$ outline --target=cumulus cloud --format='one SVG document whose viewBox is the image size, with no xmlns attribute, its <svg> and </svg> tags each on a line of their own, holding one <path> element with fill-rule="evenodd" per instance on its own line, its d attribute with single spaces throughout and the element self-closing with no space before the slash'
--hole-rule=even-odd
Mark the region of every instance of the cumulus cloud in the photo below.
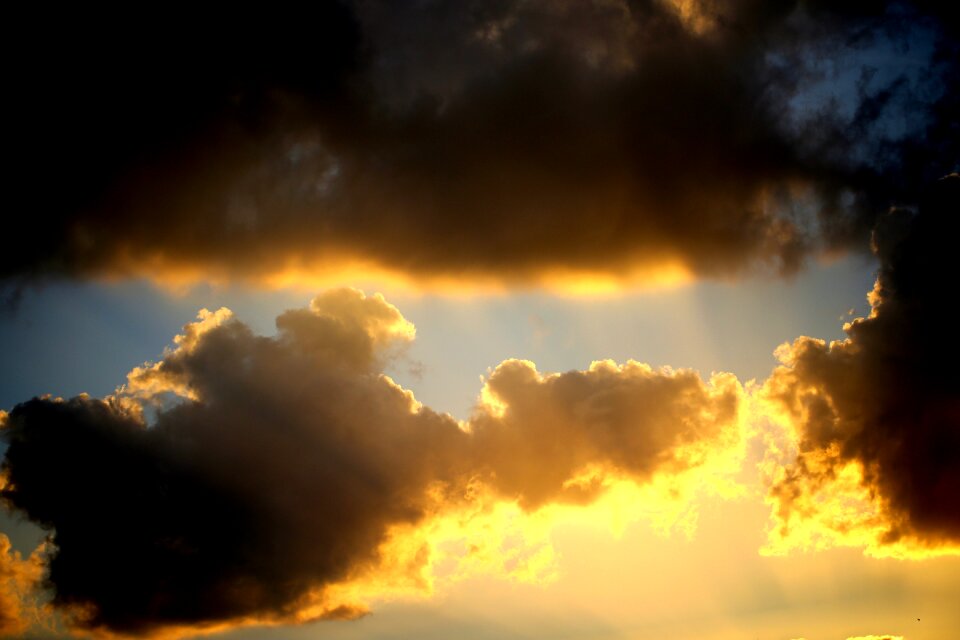
<svg viewBox="0 0 960 640">
<path fill-rule="evenodd" d="M 8 537 L 0 532 L 0 637 L 13 637 L 26 631 L 40 616 L 40 608 L 37 601 L 37 589 L 42 575 L 42 547 L 25 560 L 13 549 Z"/>
<path fill-rule="evenodd" d="M 531 362 L 512 360 L 500 363 L 484 386 L 483 401 L 469 423 L 479 465 L 491 468 L 492 483 L 501 493 L 518 498 L 523 505 L 534 507 L 552 501 L 590 501 L 602 487 L 603 473 L 573 481 L 584 471 L 614 469 L 639 481 L 649 480 L 654 473 L 666 470 L 675 474 L 701 463 L 710 450 L 739 439 L 738 420 L 742 388 L 734 376 L 727 374 L 716 375 L 707 386 L 694 371 L 655 371 L 645 364 L 629 362 L 621 367 L 610 361 L 596 362 L 587 370 L 541 376 Z"/>
<path fill-rule="evenodd" d="M 125 386 L 110 398 L 34 399 L 15 406 L 6 417 L 3 502 L 50 532 L 46 580 L 54 607 L 79 629 L 130 634 L 195 632 L 227 625 L 349 618 L 364 614 L 369 596 L 384 590 L 428 589 L 434 537 L 449 538 L 456 521 L 483 517 L 488 524 L 562 504 L 585 504 L 600 497 L 615 480 L 645 486 L 707 467 L 716 456 L 739 455 L 742 448 L 740 401 L 743 391 L 734 378 L 720 374 L 707 383 L 690 371 L 656 371 L 638 363 L 596 363 L 587 371 L 540 375 L 530 362 L 505 361 L 490 374 L 473 417 L 464 423 L 424 406 L 381 372 L 385 357 L 413 338 L 414 328 L 388 301 L 353 290 L 334 290 L 316 297 L 309 307 L 280 314 L 275 337 L 258 336 L 226 310 L 201 312 L 157 363 L 133 369 Z M 461 567 L 505 572 L 504 558 L 517 570 L 538 576 L 550 560 L 549 549 L 515 549 L 495 563 L 496 548 L 470 537 L 477 529 L 464 536 L 470 556 Z"/>
<path fill-rule="evenodd" d="M 22 8 L 11 16 L 22 53 L 11 71 L 11 124 L 6 147 L 17 209 L 5 232 L 13 241 L 0 252 L 0 278 L 15 284 L 46 278 L 144 275 L 162 280 L 243 278 L 280 284 L 350 274 L 389 274 L 423 286 L 561 283 L 572 276 L 621 281 L 735 274 L 750 268 L 792 272 L 813 252 L 863 245 L 879 211 L 916 200 L 919 185 L 956 167 L 957 32 L 949 14 L 925 2 L 865 3 L 837 8 L 822 2 L 599 0 L 590 2 L 442 1 L 409 5 L 382 2 L 322 2 L 295 11 L 191 13 L 188 19 L 167 7 L 143 16 L 35 15 Z M 905 62 L 885 75 L 876 60 Z"/>
<path fill-rule="evenodd" d="M 880 222 L 873 239 L 881 267 L 871 296 L 872 314 L 846 324 L 847 339 L 830 343 L 804 336 L 778 350 L 782 364 L 765 384 L 764 392 L 776 415 L 788 425 L 796 458 L 776 471 L 769 498 L 775 509 L 770 544 L 773 551 L 797 547 L 845 545 L 863 546 L 870 554 L 919 556 L 960 552 L 960 513 L 955 509 L 960 489 L 960 381 L 956 363 L 960 360 L 954 316 L 949 309 L 957 269 L 954 257 L 960 207 L 960 175 L 952 174 L 939 181 L 927 196 L 918 212 L 895 210 Z"/>
</svg>

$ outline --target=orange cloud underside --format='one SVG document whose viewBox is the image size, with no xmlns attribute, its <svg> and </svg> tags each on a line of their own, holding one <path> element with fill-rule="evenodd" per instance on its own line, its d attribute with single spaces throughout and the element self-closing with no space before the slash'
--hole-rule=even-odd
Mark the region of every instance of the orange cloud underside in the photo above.
<svg viewBox="0 0 960 640">
<path fill-rule="evenodd" d="M 336 286 L 362 283 L 405 293 L 430 293 L 454 297 L 485 295 L 505 295 L 519 288 L 544 290 L 556 295 L 574 297 L 607 297 L 633 292 L 675 288 L 692 283 L 697 276 L 680 261 L 671 259 L 625 265 L 609 269 L 556 268 L 540 266 L 526 270 L 519 266 L 506 274 L 479 269 L 453 273 L 437 272 L 410 272 L 382 266 L 374 262 L 349 256 L 328 255 L 322 260 L 305 260 L 292 258 L 263 266 L 258 265 L 246 273 L 205 264 L 193 265 L 167 259 L 162 256 L 128 258 L 101 275 L 107 281 L 117 281 L 132 277 L 144 278 L 174 292 L 187 290 L 201 283 L 217 285 L 239 282 L 271 290 L 280 289 L 313 292 Z"/>
</svg>

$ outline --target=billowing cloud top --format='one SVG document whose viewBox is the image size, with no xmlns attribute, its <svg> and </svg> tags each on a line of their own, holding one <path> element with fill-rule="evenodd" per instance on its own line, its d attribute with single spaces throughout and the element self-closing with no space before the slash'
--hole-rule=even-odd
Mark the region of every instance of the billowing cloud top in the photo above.
<svg viewBox="0 0 960 640">
<path fill-rule="evenodd" d="M 52 590 L 54 606 L 79 628 L 128 634 L 183 633 L 230 624 L 360 616 L 366 604 L 343 585 L 358 581 L 419 580 L 431 559 L 429 540 L 415 530 L 451 512 L 488 510 L 501 501 L 531 511 L 556 503 L 585 504 L 600 496 L 613 478 L 647 485 L 660 476 L 679 477 L 721 456 L 739 456 L 743 446 L 740 406 L 743 390 L 732 376 L 717 375 L 707 384 L 692 372 L 656 371 L 638 363 L 598 362 L 587 371 L 542 375 L 529 362 L 504 361 L 489 377 L 473 417 L 464 424 L 421 405 L 379 370 L 382 358 L 413 337 L 413 326 L 381 296 L 368 297 L 355 290 L 334 290 L 315 298 L 308 309 L 289 311 L 278 317 L 276 337 L 257 336 L 225 310 L 200 312 L 159 363 L 136 368 L 116 395 L 103 400 L 82 396 L 67 400 L 39 398 L 15 406 L 4 419 L 3 501 L 50 532 L 46 585 Z M 398 529 L 418 542 L 407 563 L 398 562 Z"/>
<path fill-rule="evenodd" d="M 896 210 L 882 220 L 873 239 L 882 267 L 870 298 L 874 309 L 868 318 L 855 320 L 846 327 L 848 339 L 831 343 L 804 337 L 780 349 L 782 364 L 766 383 L 766 392 L 792 430 L 797 452 L 795 461 L 779 472 L 771 494 L 777 518 L 772 547 L 858 545 L 877 555 L 960 554 L 960 511 L 956 508 L 960 485 L 960 359 L 954 314 L 945 308 L 957 270 L 954 258 L 960 208 L 960 175 L 953 174 L 936 183 L 918 213 Z"/>
<path fill-rule="evenodd" d="M 561 283 L 570 275 L 618 282 L 734 273 L 751 268 L 791 271 L 811 252 L 865 245 L 874 219 L 891 205 L 914 203 L 921 185 L 957 168 L 957 31 L 950 13 L 926 2 L 836 3 L 642 0 L 442 2 L 322 2 L 298 9 L 182 15 L 166 6 L 147 15 L 19 14 L 9 16 L 18 52 L 10 70 L 6 154 L 13 169 L 0 277 L 16 284 L 37 278 L 145 275 L 159 280 L 245 278 L 274 284 L 331 278 L 338 274 L 390 274 L 421 286 Z"/>
</svg>

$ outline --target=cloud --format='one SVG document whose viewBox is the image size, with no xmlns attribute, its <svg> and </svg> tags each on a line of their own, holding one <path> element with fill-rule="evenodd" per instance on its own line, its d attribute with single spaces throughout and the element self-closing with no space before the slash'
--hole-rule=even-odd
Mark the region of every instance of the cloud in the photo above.
<svg viewBox="0 0 960 640">
<path fill-rule="evenodd" d="M 662 470 L 678 473 L 703 461 L 710 449 L 739 440 L 738 415 L 743 389 L 731 374 L 716 375 L 707 386 L 694 371 L 655 371 L 647 365 L 631 361 L 621 367 L 610 361 L 594 362 L 588 370 L 542 376 L 529 361 L 507 360 L 493 371 L 482 392 L 483 400 L 469 423 L 480 464 L 491 467 L 492 483 L 501 493 L 518 498 L 522 505 L 533 507 L 552 501 L 590 501 L 602 487 L 603 474 L 572 482 L 583 470 L 611 468 L 643 482 Z"/>
<path fill-rule="evenodd" d="M 551 510 L 592 503 L 623 491 L 624 484 L 655 493 L 662 484 L 681 502 L 710 477 L 725 475 L 723 456 L 738 460 L 743 448 L 740 405 L 743 390 L 733 377 L 720 374 L 707 383 L 690 371 L 655 370 L 638 363 L 596 362 L 588 371 L 541 375 L 529 362 L 505 361 L 489 375 L 473 417 L 464 423 L 426 407 L 381 372 L 386 359 L 414 337 L 414 327 L 382 297 L 345 289 L 322 293 L 306 308 L 280 314 L 275 337 L 258 336 L 226 310 L 200 312 L 158 363 L 135 368 L 115 395 L 106 398 L 34 399 L 15 406 L 5 418 L 4 503 L 50 532 L 47 578 L 53 605 L 75 627 L 100 633 L 181 635 L 242 624 L 268 624 L 358 617 L 377 596 L 431 591 L 436 567 L 454 541 L 463 548 L 453 573 L 483 572 L 534 580 L 549 575 L 553 558 L 543 532 Z M 513 531 L 522 542 L 512 546 L 503 539 Z"/>
<path fill-rule="evenodd" d="M 825 3 L 720 1 L 468 2 L 447 0 L 408 7 L 382 2 L 324 2 L 289 12 L 192 13 L 188 21 L 171 9 L 125 17 L 125 29 L 106 29 L 103 15 L 36 16 L 24 8 L 11 18 L 26 53 L 11 74 L 13 126 L 7 147 L 16 212 L 4 231 L 13 241 L 0 254 L 0 276 L 10 286 L 44 279 L 143 276 L 166 282 L 239 279 L 271 284 L 327 282 L 348 276 L 378 275 L 417 286 L 450 289 L 525 284 L 561 287 L 608 286 L 738 274 L 747 270 L 794 271 L 811 254 L 864 245 L 877 215 L 893 204 L 914 203 L 921 185 L 956 167 L 957 32 L 949 15 L 923 2 L 834 8 Z"/>
<path fill-rule="evenodd" d="M 936 183 L 917 212 L 894 210 L 880 222 L 873 239 L 881 267 L 871 296 L 872 314 L 846 324 L 847 339 L 829 343 L 804 336 L 777 351 L 782 363 L 763 387 L 776 416 L 788 426 L 795 456 L 786 466 L 774 468 L 769 499 L 775 510 L 769 550 L 782 551 L 793 547 L 862 546 L 873 555 L 922 556 L 960 552 L 960 517 L 955 506 L 960 490 L 960 375 L 955 364 L 960 361 L 954 315 L 950 312 L 951 284 L 957 274 L 954 256 L 960 206 L 960 175 L 953 174 Z"/>
<path fill-rule="evenodd" d="M 0 532 L 0 637 L 13 637 L 21 634 L 40 618 L 40 608 L 37 602 L 36 590 L 40 582 L 42 571 L 42 547 L 26 559 L 22 559 L 19 553 L 14 551 L 7 536 Z"/>
</svg>

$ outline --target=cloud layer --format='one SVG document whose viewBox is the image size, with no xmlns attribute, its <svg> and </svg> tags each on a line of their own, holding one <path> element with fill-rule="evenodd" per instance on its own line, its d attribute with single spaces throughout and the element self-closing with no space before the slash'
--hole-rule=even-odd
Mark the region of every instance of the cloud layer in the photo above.
<svg viewBox="0 0 960 640">
<path fill-rule="evenodd" d="M 367 297 L 355 290 L 334 290 L 317 297 L 309 307 L 278 316 L 276 337 L 256 336 L 226 310 L 202 312 L 158 363 L 133 369 L 126 386 L 111 398 L 34 399 L 14 407 L 5 419 L 4 502 L 51 532 L 47 585 L 55 606 L 78 628 L 134 634 L 212 628 L 216 625 L 352 617 L 365 613 L 364 602 L 336 589 L 353 580 L 389 580 L 391 571 L 410 574 L 412 583 L 430 560 L 430 545 L 415 550 L 404 566 L 386 550 L 399 529 L 411 530 L 449 512 L 490 509 L 496 502 L 515 503 L 529 511 L 557 503 L 584 504 L 603 494 L 604 478 L 628 479 L 641 484 L 695 470 L 717 456 L 735 455 L 742 449 L 741 388 L 733 377 L 720 375 L 706 384 L 693 372 L 656 371 L 637 363 L 597 363 L 587 371 L 542 375 L 529 362 L 506 361 L 491 373 L 473 417 L 464 424 L 426 407 L 380 372 L 384 357 L 413 338 L 413 327 L 382 296 Z"/>
<path fill-rule="evenodd" d="M 162 280 L 243 278 L 284 283 L 349 274 L 388 273 L 422 286 L 561 283 L 571 274 L 620 281 L 734 274 L 747 269 L 794 271 L 811 252 L 865 245 L 875 217 L 892 204 L 914 203 L 921 186 L 957 167 L 957 34 L 951 14 L 926 3 L 863 3 L 839 9 L 817 2 L 598 0 L 590 2 L 443 1 L 411 6 L 380 2 L 326 2 L 290 11 L 181 16 L 169 8 L 118 17 L 124 28 L 107 28 L 102 15 L 12 15 L 22 52 L 12 72 L 9 156 L 16 207 L 0 259 L 0 278 L 15 283 L 51 277 L 146 276 Z"/>
<path fill-rule="evenodd" d="M 771 493 L 777 527 L 773 533 L 773 547 L 861 545 L 876 554 L 917 555 L 960 552 L 960 514 L 955 506 L 960 489 L 960 377 L 957 366 L 960 354 L 955 337 L 955 316 L 944 307 L 957 272 L 954 256 L 960 206 L 960 176 L 954 174 L 939 181 L 927 196 L 919 212 L 895 210 L 882 220 L 873 238 L 881 266 L 874 291 L 869 296 L 874 309 L 868 318 L 855 320 L 846 327 L 848 339 L 830 343 L 803 336 L 780 350 L 782 365 L 765 384 L 765 392 L 793 431 L 797 458 L 779 473 Z"/>
</svg>

